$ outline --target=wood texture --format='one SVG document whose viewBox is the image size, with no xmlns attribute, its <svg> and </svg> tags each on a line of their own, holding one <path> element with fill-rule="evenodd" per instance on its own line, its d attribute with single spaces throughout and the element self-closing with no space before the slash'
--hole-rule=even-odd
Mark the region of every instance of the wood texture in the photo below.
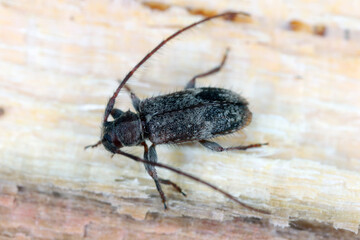
<svg viewBox="0 0 360 240">
<path fill-rule="evenodd" d="M 5 239 L 56 238 L 77 239 L 86 237 L 92 239 L 166 239 L 170 237 L 180 239 L 290 239 L 352 239 L 356 238 L 360 220 L 360 94 L 360 37 L 359 4 L 355 1 L 251 1 L 164 1 L 160 3 L 125 0 L 117 1 L 37 1 L 33 3 L 18 1 L 0 1 L 0 180 L 0 237 Z M 217 20 L 188 32 L 159 52 L 129 83 L 138 96 L 142 98 L 181 89 L 192 76 L 205 71 L 218 64 L 226 47 L 231 47 L 228 62 L 220 73 L 199 81 L 199 86 L 216 86 L 228 88 L 240 93 L 249 101 L 254 121 L 243 131 L 217 141 L 225 146 L 259 142 L 270 142 L 269 146 L 245 152 L 213 153 L 196 144 L 186 144 L 182 146 L 161 146 L 157 148 L 160 161 L 200 177 L 230 192 L 252 206 L 270 210 L 270 217 L 247 211 L 210 189 L 160 168 L 158 174 L 177 183 L 189 194 L 186 199 L 168 187 L 164 187 L 169 202 L 170 211 L 164 211 L 154 184 L 141 165 L 119 156 L 112 157 L 102 147 L 85 151 L 83 147 L 98 141 L 102 115 L 106 103 L 122 77 L 150 50 L 164 38 L 178 29 L 203 17 L 227 10 L 235 10 L 249 12 L 252 17 L 232 22 Z M 120 94 L 117 105 L 125 111 L 131 104 L 126 92 Z M 142 156 L 142 148 L 131 148 L 127 151 Z"/>
</svg>

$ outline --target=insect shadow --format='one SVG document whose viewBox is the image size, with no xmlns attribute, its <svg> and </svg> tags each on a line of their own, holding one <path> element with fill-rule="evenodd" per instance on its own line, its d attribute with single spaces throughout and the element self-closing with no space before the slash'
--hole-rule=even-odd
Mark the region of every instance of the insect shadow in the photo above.
<svg viewBox="0 0 360 240">
<path fill-rule="evenodd" d="M 96 144 L 87 146 L 84 148 L 95 147 L 101 144 L 109 151 L 114 154 L 120 154 L 138 162 L 144 163 L 146 171 L 153 179 L 162 200 L 165 209 L 167 209 L 166 198 L 160 184 L 170 185 L 182 195 L 187 196 L 178 185 L 167 179 L 160 178 L 157 174 L 155 167 L 164 168 L 203 184 L 220 193 L 244 207 L 250 210 L 269 215 L 268 211 L 255 208 L 243 203 L 234 196 L 212 184 L 188 173 L 164 164 L 157 162 L 156 144 L 173 144 L 196 141 L 208 149 L 219 152 L 237 150 L 244 150 L 259 147 L 268 143 L 258 143 L 244 146 L 224 147 L 208 139 L 232 133 L 245 127 L 251 122 L 252 114 L 248 107 L 248 102 L 238 94 L 227 89 L 210 87 L 196 88 L 196 80 L 215 73 L 221 70 L 225 63 L 230 49 L 227 49 L 219 65 L 206 72 L 194 76 L 186 85 L 184 90 L 141 100 L 134 93 L 126 84 L 135 71 L 166 43 L 188 29 L 215 18 L 233 19 L 238 15 L 248 15 L 242 12 L 227 12 L 203 19 L 179 30 L 160 43 L 141 60 L 125 77 L 109 100 L 105 110 L 102 126 L 101 138 Z M 126 89 L 130 94 L 136 113 L 129 111 L 124 112 L 119 109 L 114 108 L 115 101 L 122 87 Z M 122 147 L 137 146 L 144 146 L 144 159 L 120 150 Z M 149 147 L 144 140 L 148 140 L 153 144 Z M 113 121 L 107 121 L 111 114 Z"/>
</svg>

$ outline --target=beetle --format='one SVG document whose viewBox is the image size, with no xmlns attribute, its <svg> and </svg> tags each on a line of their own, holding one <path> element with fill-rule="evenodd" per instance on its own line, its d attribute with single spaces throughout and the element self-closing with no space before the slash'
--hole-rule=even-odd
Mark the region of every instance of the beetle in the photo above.
<svg viewBox="0 0 360 240">
<path fill-rule="evenodd" d="M 240 201 L 234 196 L 203 180 L 173 167 L 157 162 L 156 144 L 174 144 L 193 141 L 197 141 L 205 147 L 218 152 L 234 150 L 244 150 L 262 146 L 268 143 L 260 143 L 242 146 L 224 148 L 215 142 L 208 140 L 215 137 L 235 132 L 245 127 L 251 122 L 252 114 L 248 107 L 248 102 L 238 94 L 227 89 L 210 87 L 196 88 L 196 80 L 218 72 L 224 65 L 228 55 L 229 48 L 225 53 L 220 64 L 216 67 L 204 73 L 198 74 L 188 82 L 184 90 L 141 100 L 134 93 L 126 84 L 135 71 L 166 43 L 183 32 L 195 26 L 215 18 L 223 17 L 227 19 L 233 19 L 239 14 L 249 16 L 242 12 L 227 12 L 203 19 L 179 30 L 164 40 L 145 56 L 124 78 L 108 102 L 105 111 L 102 126 L 101 138 L 96 144 L 87 146 L 84 148 L 95 147 L 101 144 L 111 153 L 123 155 L 135 161 L 144 163 L 146 170 L 154 181 L 165 209 L 167 209 L 166 198 L 160 184 L 172 185 L 177 191 L 186 196 L 179 186 L 172 181 L 158 177 L 155 167 L 161 167 L 187 177 L 205 185 L 221 193 L 246 208 L 258 212 L 268 214 L 268 211 L 254 208 Z M 115 101 L 122 87 L 126 89 L 130 94 L 136 113 L 129 111 L 124 112 L 114 107 Z M 144 146 L 144 159 L 128 153 L 121 150 L 121 147 Z M 152 144 L 149 148 L 145 140 L 149 140 Z M 111 114 L 113 121 L 107 121 Z"/>
</svg>

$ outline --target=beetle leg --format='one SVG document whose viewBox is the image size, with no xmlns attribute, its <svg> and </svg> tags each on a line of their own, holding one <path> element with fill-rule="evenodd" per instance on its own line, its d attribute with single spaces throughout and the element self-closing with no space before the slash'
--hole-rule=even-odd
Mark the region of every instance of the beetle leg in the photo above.
<svg viewBox="0 0 360 240">
<path fill-rule="evenodd" d="M 111 112 L 111 116 L 115 119 L 119 117 L 123 114 L 123 111 L 119 109 L 114 108 Z"/>
<path fill-rule="evenodd" d="M 195 82 L 197 78 L 205 77 L 209 75 L 213 74 L 221 70 L 221 69 L 224 65 L 226 61 L 228 55 L 229 49 L 230 48 L 227 48 L 222 60 L 222 62 L 216 67 L 204 73 L 200 74 L 197 75 L 192 78 L 187 84 L 185 88 L 185 89 L 194 88 L 195 88 Z"/>
<path fill-rule="evenodd" d="M 157 189 L 159 193 L 161 198 L 164 205 L 164 208 L 167 209 L 166 200 L 165 194 L 164 193 L 161 187 L 159 178 L 158 178 L 156 170 L 154 166 L 149 164 L 144 163 L 145 168 L 150 176 L 152 177 L 155 183 Z M 146 161 L 153 162 L 157 163 L 157 156 L 154 144 L 150 146 L 149 150 L 148 147 L 144 141 L 143 145 L 144 147 L 144 158 Z"/>
<path fill-rule="evenodd" d="M 167 185 L 171 185 L 173 188 L 184 196 L 186 197 L 187 196 L 185 192 L 183 192 L 181 188 L 178 185 L 171 181 L 167 179 L 165 179 L 159 178 L 160 183 Z"/>
<path fill-rule="evenodd" d="M 135 95 L 131 89 L 131 88 L 126 85 L 123 87 L 130 93 L 131 97 L 132 103 L 136 111 L 139 112 L 140 99 Z"/>
<path fill-rule="evenodd" d="M 178 169 L 172 167 L 165 164 L 157 163 L 151 163 L 151 166 L 152 165 L 163 168 L 178 174 L 184 176 L 197 182 L 207 186 L 212 189 L 222 194 L 228 198 L 239 204 L 241 206 L 252 211 L 253 211 L 264 214 L 272 214 L 269 211 L 255 208 L 238 200 L 237 197 L 236 197 L 225 191 L 208 182 L 203 180 L 188 173 L 182 171 Z M 146 163 L 149 161 L 140 158 L 131 154 L 124 152 L 119 149 L 115 153 L 120 154 L 138 162 Z"/>
<path fill-rule="evenodd" d="M 218 144 L 218 143 L 205 140 L 202 140 L 198 142 L 203 145 L 205 147 L 211 150 L 219 152 L 234 150 L 247 150 L 245 149 L 260 147 L 264 145 L 268 145 L 268 143 L 262 143 L 254 144 L 243 146 L 238 146 L 225 148 Z"/>
<path fill-rule="evenodd" d="M 90 145 L 85 146 L 84 149 L 86 150 L 88 148 L 94 148 L 101 144 L 102 144 L 102 140 L 99 140 L 96 144 Z"/>
</svg>

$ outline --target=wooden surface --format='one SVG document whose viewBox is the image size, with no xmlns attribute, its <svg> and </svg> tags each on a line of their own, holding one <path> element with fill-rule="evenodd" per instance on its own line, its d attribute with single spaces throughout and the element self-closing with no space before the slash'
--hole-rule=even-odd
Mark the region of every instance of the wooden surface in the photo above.
<svg viewBox="0 0 360 240">
<path fill-rule="evenodd" d="M 125 0 L 119 1 L 38 1 L 31 4 L 27 1 L 0 1 L 0 199 L 0 239 L 77 239 L 86 237 L 92 239 L 192 239 L 355 239 L 360 220 L 360 43 L 360 5 L 355 1 L 250 1 L 166 1 L 160 3 Z M 159 161 L 183 170 L 208 181 L 233 194 L 249 205 L 271 211 L 270 216 L 250 212 L 204 186 L 159 168 L 159 175 L 177 182 L 189 196 L 185 198 L 164 186 L 170 210 L 164 211 L 153 182 L 146 173 L 143 166 L 123 157 L 113 157 L 101 147 L 84 151 L 83 146 L 98 142 L 102 117 L 105 105 L 121 78 L 150 50 L 163 39 L 178 29 L 203 17 L 228 10 L 247 11 L 252 17 L 232 22 L 218 20 L 192 30 L 159 52 L 129 83 L 138 96 L 142 98 L 182 89 L 190 78 L 217 65 L 227 46 L 232 49 L 223 71 L 199 82 L 199 86 L 216 86 L 232 89 L 248 99 L 253 115 L 253 122 L 243 131 L 217 141 L 225 146 L 268 141 L 270 146 L 245 152 L 216 153 L 205 149 L 198 144 L 186 144 L 182 146 L 157 146 Z M 117 105 L 125 111 L 131 104 L 126 92 L 120 94 Z M 129 152 L 142 157 L 142 148 L 128 148 Z"/>
</svg>

